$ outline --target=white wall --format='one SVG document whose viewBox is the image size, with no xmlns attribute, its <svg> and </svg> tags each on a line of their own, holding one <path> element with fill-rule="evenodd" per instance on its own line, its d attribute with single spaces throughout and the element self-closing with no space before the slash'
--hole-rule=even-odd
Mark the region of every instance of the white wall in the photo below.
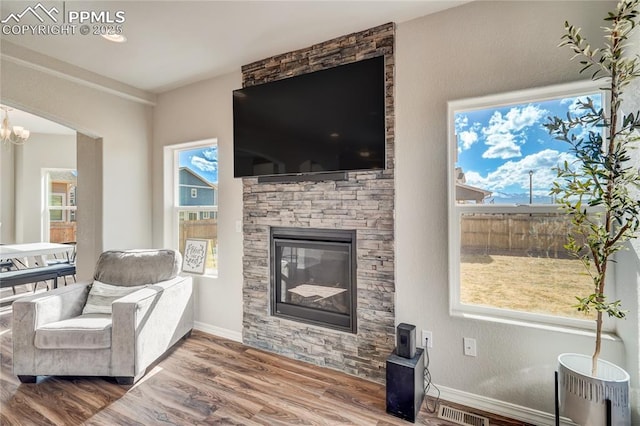
<svg viewBox="0 0 640 426">
<path fill-rule="evenodd" d="M 151 129 L 152 107 L 51 75 L 4 59 L 1 63 L 0 98 L 1 102 L 62 124 L 91 136 L 103 138 L 103 164 L 104 168 L 103 187 L 93 189 L 101 193 L 104 201 L 102 214 L 105 220 L 102 226 L 104 248 L 138 248 L 151 246 Z M 78 206 L 84 209 L 83 214 L 92 215 L 92 206 Z"/>
<path fill-rule="evenodd" d="M 2 144 L 0 147 L 0 243 L 7 244 L 15 243 L 15 193 L 14 170 L 14 158 L 15 146 L 10 144 L 8 145 Z"/>
<path fill-rule="evenodd" d="M 16 156 L 16 162 L 15 166 L 16 176 L 15 190 L 16 194 L 15 207 L 16 242 L 22 243 L 43 241 L 48 238 L 48 229 L 44 232 L 42 219 L 43 207 L 42 191 L 43 187 L 43 169 L 76 169 L 76 135 L 52 135 L 32 133 L 27 143 L 15 148 Z"/>
<path fill-rule="evenodd" d="M 196 319 L 198 328 L 237 339 L 241 339 L 242 323 L 242 234 L 236 231 L 236 221 L 242 221 L 242 181 L 233 177 L 233 149 L 232 90 L 242 87 L 240 71 L 171 91 L 159 96 L 154 114 L 153 196 L 154 218 L 153 232 L 155 245 L 160 246 L 170 240 L 166 223 L 171 214 L 170 200 L 163 197 L 163 146 L 214 138 L 218 140 L 219 153 L 218 259 L 219 269 L 217 277 L 194 277 L 196 285 Z"/>
<path fill-rule="evenodd" d="M 607 11 L 615 8 L 615 2 L 483 2 L 476 2 L 399 25 L 397 33 L 396 140 L 396 242 L 397 321 L 416 324 L 417 328 L 433 331 L 434 348 L 430 351 L 433 382 L 449 388 L 553 413 L 554 374 L 558 354 L 565 352 L 592 353 L 593 337 L 521 326 L 450 317 L 449 311 L 447 208 L 447 101 L 584 79 L 578 74 L 579 64 L 569 61 L 571 52 L 557 48 L 565 19 L 583 28 L 582 34 L 597 43 L 601 40 L 600 28 Z M 635 365 L 632 386 L 638 387 L 637 362 L 638 321 L 628 343 L 606 341 L 602 357 L 626 367 Z M 477 338 L 478 357 L 463 357 L 462 337 Z M 638 304 L 632 301 L 630 309 L 637 311 Z"/>
</svg>

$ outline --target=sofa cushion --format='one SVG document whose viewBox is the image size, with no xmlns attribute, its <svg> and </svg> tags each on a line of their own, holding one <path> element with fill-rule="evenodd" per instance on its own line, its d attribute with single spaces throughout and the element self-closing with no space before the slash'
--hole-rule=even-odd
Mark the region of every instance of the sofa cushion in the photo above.
<svg viewBox="0 0 640 426">
<path fill-rule="evenodd" d="M 146 287 L 146 285 L 134 286 L 119 286 L 107 284 L 98 281 L 94 281 L 89 292 L 87 300 L 82 312 L 82 314 L 112 314 L 112 303 L 116 300 L 138 290 Z"/>
<path fill-rule="evenodd" d="M 35 336 L 35 347 L 41 349 L 102 349 L 111 347 L 111 340 L 112 322 L 111 315 L 101 314 L 88 314 L 65 320 L 50 323 L 36 329 Z"/>
<path fill-rule="evenodd" d="M 181 267 L 181 255 L 179 251 L 170 249 L 155 249 L 153 250 L 112 250 L 102 253 L 98 260 L 94 274 L 94 279 L 106 283 L 124 286 L 128 286 L 144 284 L 152 284 L 172 279 L 176 277 Z"/>
</svg>

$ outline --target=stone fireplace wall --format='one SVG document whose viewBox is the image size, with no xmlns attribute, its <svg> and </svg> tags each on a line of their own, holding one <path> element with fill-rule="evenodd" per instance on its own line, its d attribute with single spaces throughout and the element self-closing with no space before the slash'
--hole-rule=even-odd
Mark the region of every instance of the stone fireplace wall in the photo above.
<svg viewBox="0 0 640 426">
<path fill-rule="evenodd" d="M 384 382 L 386 358 L 395 346 L 394 273 L 394 47 L 395 24 L 389 23 L 371 29 L 341 37 L 300 50 L 272 57 L 242 67 L 243 87 L 264 83 L 377 56 L 385 55 L 386 123 L 386 169 L 382 171 L 349 172 L 345 181 L 298 182 L 292 183 L 259 183 L 257 178 L 243 178 L 243 216 L 244 246 L 243 269 L 243 340 L 245 344 L 380 382 Z M 347 333 L 270 316 L 269 229 L 274 226 L 357 230 L 357 334 Z"/>
</svg>

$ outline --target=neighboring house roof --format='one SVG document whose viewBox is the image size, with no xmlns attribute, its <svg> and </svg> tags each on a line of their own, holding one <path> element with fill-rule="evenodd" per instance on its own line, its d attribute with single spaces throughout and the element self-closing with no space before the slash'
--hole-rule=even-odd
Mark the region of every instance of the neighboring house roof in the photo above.
<svg viewBox="0 0 640 426">
<path fill-rule="evenodd" d="M 184 172 L 183 171 L 188 173 L 195 178 L 203 185 L 200 186 L 208 186 L 215 190 L 217 190 L 217 184 L 214 184 L 208 181 L 188 167 L 180 167 L 179 170 L 180 172 Z M 179 183 L 183 185 L 189 185 L 189 183 L 187 182 L 183 182 L 182 177 L 182 173 L 180 173 L 180 181 Z"/>
<path fill-rule="evenodd" d="M 466 178 L 464 173 L 461 167 L 455 167 L 456 191 L 456 201 L 474 201 L 477 203 L 483 203 L 486 198 L 492 195 L 492 192 L 466 184 Z"/>
<path fill-rule="evenodd" d="M 492 192 L 461 183 L 456 183 L 456 201 L 467 201 L 472 200 L 477 202 L 475 203 L 483 203 L 487 197 L 491 196 Z"/>
</svg>

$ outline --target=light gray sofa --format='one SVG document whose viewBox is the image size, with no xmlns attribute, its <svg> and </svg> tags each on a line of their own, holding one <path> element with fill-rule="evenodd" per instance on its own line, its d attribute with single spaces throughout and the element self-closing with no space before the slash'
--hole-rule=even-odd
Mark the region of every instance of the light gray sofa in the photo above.
<svg viewBox="0 0 640 426">
<path fill-rule="evenodd" d="M 35 382 L 38 375 L 107 376 L 115 377 L 119 384 L 133 384 L 144 375 L 147 367 L 162 355 L 181 338 L 189 335 L 193 327 L 193 293 L 192 277 L 180 277 L 181 254 L 174 250 L 128 250 L 104 252 L 98 260 L 93 280 L 98 281 L 92 294 L 93 301 L 100 300 L 94 293 L 101 283 L 118 286 L 118 291 L 123 290 L 120 286 L 146 286 L 106 304 L 112 308 L 112 313 L 82 313 L 93 282 L 81 282 L 16 300 L 13 304 L 13 320 L 12 329 L 14 374 L 23 382 Z"/>
</svg>

